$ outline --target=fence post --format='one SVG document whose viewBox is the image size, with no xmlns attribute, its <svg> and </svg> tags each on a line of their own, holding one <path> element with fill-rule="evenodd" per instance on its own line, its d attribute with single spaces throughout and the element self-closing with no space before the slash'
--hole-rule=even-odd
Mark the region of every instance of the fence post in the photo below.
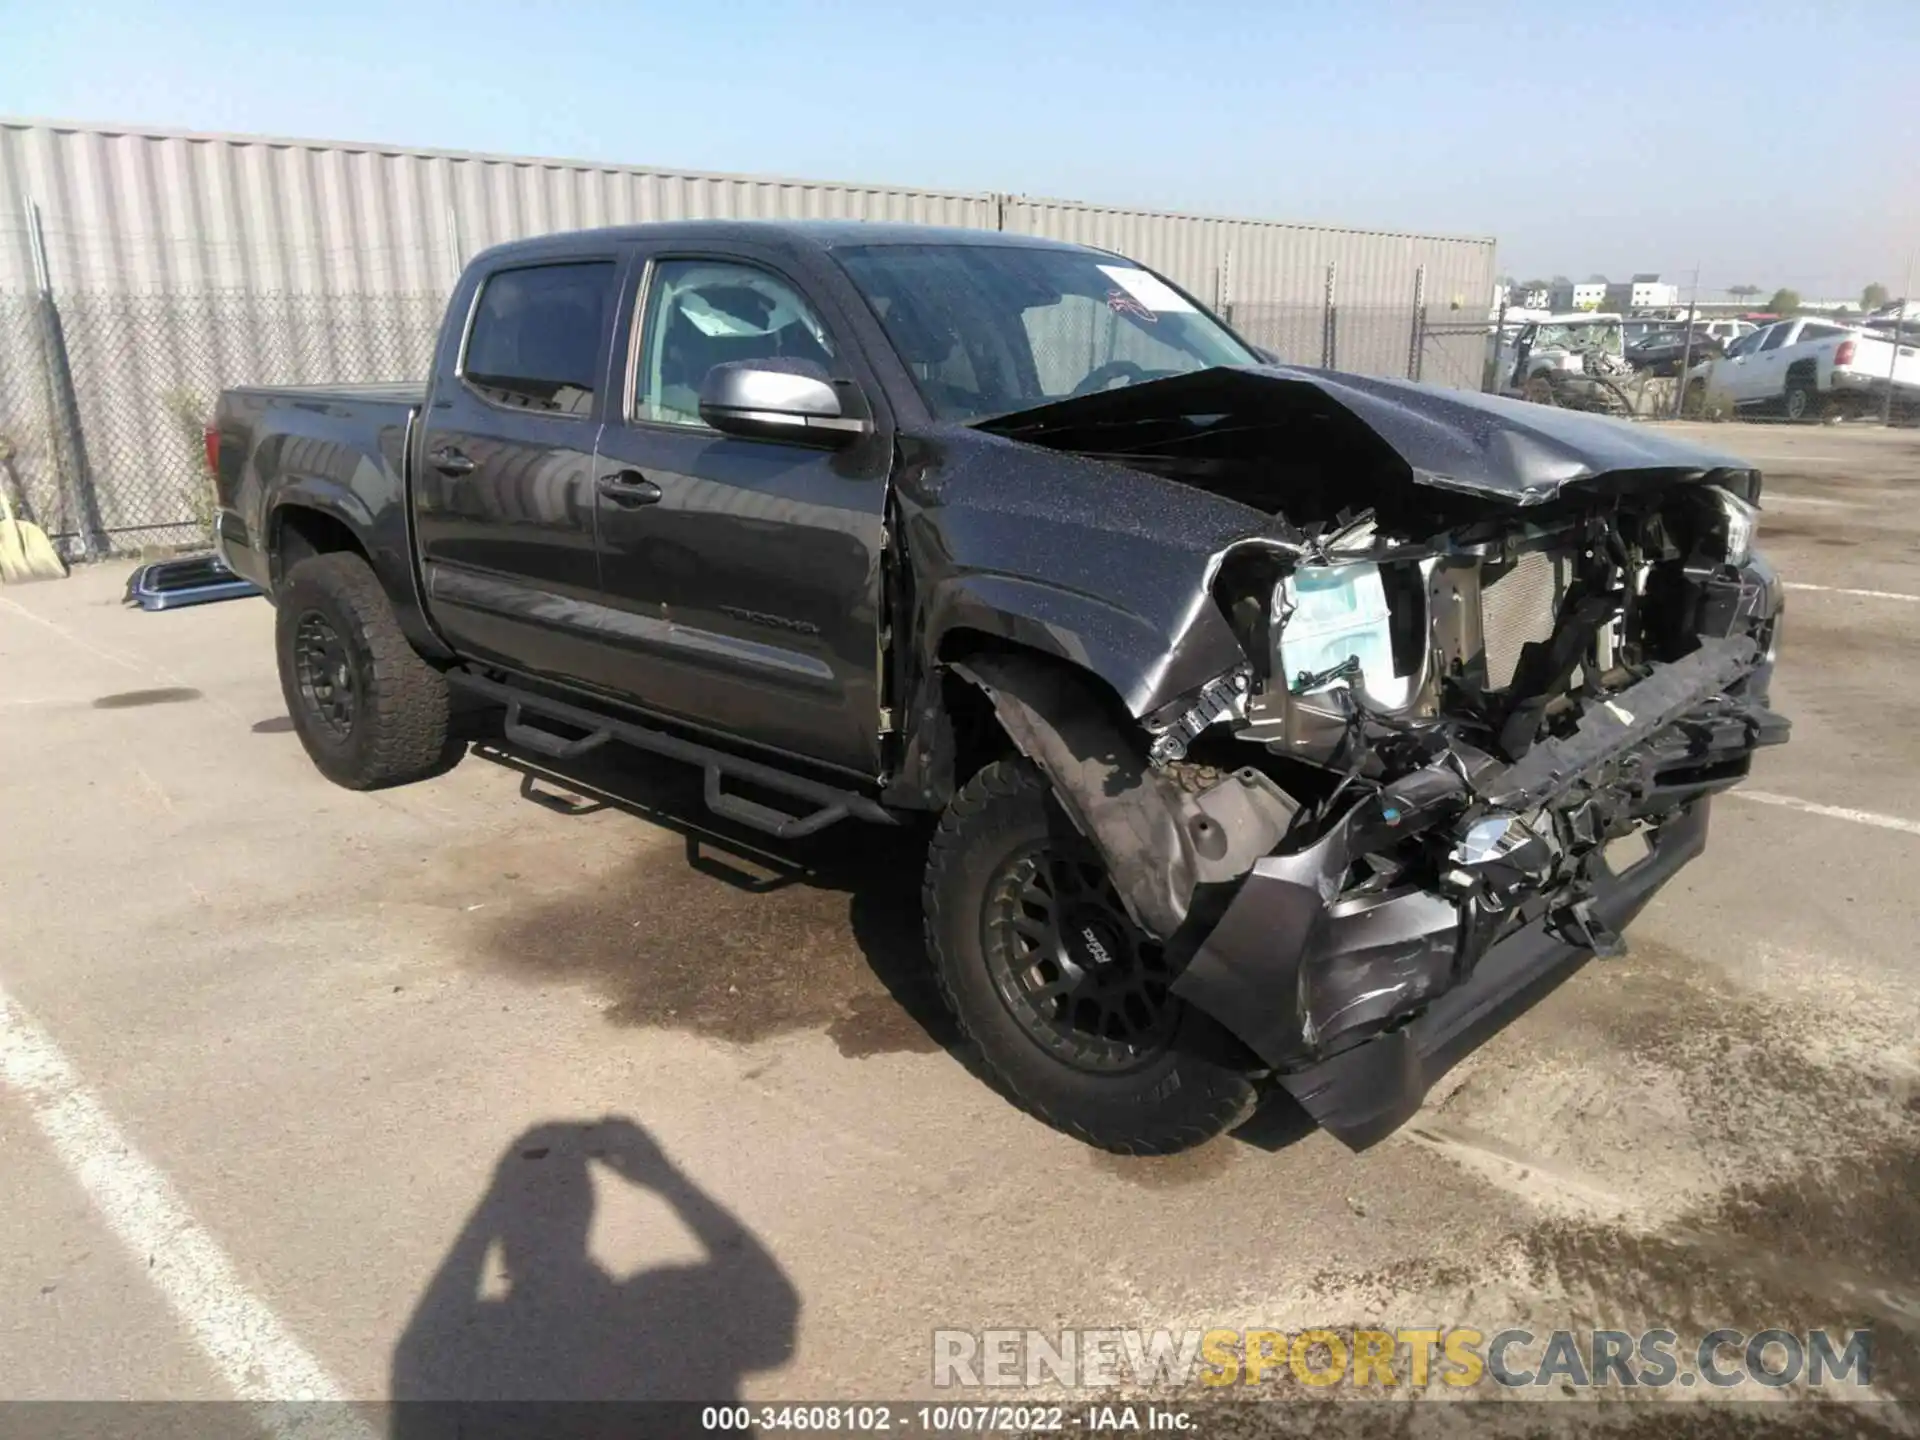
<svg viewBox="0 0 1920 1440">
<path fill-rule="evenodd" d="M 65 501 L 72 530 L 69 558 L 83 561 L 94 557 L 96 538 L 105 546 L 106 538 L 88 476 L 87 458 L 65 337 L 53 293 L 51 275 L 37 203 L 29 196 L 25 206 L 36 287 L 34 307 L 41 348 L 41 368 L 47 412 L 49 458 Z"/>
<path fill-rule="evenodd" d="M 1485 393 L 1500 393 L 1500 357 L 1503 350 L 1506 319 L 1511 298 L 1510 293 L 1503 287 L 1492 335 L 1491 354 L 1483 356 L 1483 381 L 1482 388 Z"/>
<path fill-rule="evenodd" d="M 1417 381 L 1421 378 L 1422 358 L 1426 317 L 1425 289 L 1426 285 L 1426 267 L 1423 263 L 1416 269 L 1413 313 L 1411 329 L 1407 375 L 1410 380 Z"/>
<path fill-rule="evenodd" d="M 1336 290 L 1337 264 L 1330 261 L 1326 268 L 1324 295 L 1322 349 L 1322 367 L 1329 370 L 1337 368 L 1337 309 Z"/>
</svg>

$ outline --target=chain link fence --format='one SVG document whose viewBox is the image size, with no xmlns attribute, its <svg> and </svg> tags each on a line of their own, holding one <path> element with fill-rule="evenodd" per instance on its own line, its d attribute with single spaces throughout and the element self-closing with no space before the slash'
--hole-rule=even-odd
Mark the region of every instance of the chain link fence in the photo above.
<svg viewBox="0 0 1920 1440">
<path fill-rule="evenodd" d="M 415 380 L 427 374 L 444 304 L 441 294 L 327 295 L 207 291 L 150 294 L 0 292 L 0 441 L 22 506 L 73 558 L 206 543 L 214 502 L 204 456 L 203 430 L 222 387 L 252 384 L 292 385 Z"/>
<path fill-rule="evenodd" d="M 445 299 L 441 293 L 333 294 L 226 291 L 135 293 L 0 291 L 0 446 L 20 505 L 74 559 L 208 543 L 214 498 L 204 458 L 203 431 L 221 389 L 233 386 L 416 381 L 428 374 Z M 1237 302 L 1227 305 L 1227 318 L 1243 336 L 1287 362 L 1480 389 L 1486 326 L 1454 335 L 1426 334 L 1413 283 L 1407 303 L 1396 305 Z"/>
</svg>

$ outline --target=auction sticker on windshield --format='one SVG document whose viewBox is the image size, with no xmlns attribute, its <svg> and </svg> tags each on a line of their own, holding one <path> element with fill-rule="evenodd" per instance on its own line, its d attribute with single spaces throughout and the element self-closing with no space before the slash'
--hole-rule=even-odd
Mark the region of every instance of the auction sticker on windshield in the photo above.
<svg viewBox="0 0 1920 1440">
<path fill-rule="evenodd" d="M 1157 277 L 1137 268 L 1102 264 L 1099 269 L 1137 301 L 1155 313 L 1192 313 L 1197 308 L 1178 292 Z"/>
</svg>

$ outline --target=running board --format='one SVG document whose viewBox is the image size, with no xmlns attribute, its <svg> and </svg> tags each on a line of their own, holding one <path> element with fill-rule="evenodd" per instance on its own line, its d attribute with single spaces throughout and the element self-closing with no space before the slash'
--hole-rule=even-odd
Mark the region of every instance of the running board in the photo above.
<svg viewBox="0 0 1920 1440">
<path fill-rule="evenodd" d="M 612 740 L 698 766 L 704 770 L 704 800 L 711 812 L 780 840 L 806 837 L 850 817 L 881 824 L 899 824 L 901 818 L 870 798 L 643 725 L 614 718 L 464 671 L 449 671 L 446 678 L 453 686 L 506 706 L 505 737 L 509 742 L 553 759 L 568 760 L 585 754 Z M 722 789 L 726 777 L 800 800 L 814 808 L 796 815 Z M 578 737 L 562 735 L 529 720 L 531 714 L 586 732 Z"/>
</svg>

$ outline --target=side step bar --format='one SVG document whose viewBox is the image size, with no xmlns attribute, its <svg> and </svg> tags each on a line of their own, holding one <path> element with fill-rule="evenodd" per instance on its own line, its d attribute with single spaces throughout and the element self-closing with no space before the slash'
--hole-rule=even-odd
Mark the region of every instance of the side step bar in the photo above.
<svg viewBox="0 0 1920 1440">
<path fill-rule="evenodd" d="M 899 817 L 870 798 L 643 725 L 613 718 L 464 671 L 449 671 L 448 683 L 506 706 L 505 736 L 509 742 L 557 760 L 574 759 L 611 740 L 703 767 L 705 804 L 716 814 L 781 840 L 806 837 L 849 817 L 882 824 L 899 824 Z M 814 807 L 807 813 L 794 815 L 722 789 L 725 776 L 804 801 Z M 547 717 L 588 733 L 578 737 L 563 736 L 527 720 L 528 714 Z"/>
</svg>

